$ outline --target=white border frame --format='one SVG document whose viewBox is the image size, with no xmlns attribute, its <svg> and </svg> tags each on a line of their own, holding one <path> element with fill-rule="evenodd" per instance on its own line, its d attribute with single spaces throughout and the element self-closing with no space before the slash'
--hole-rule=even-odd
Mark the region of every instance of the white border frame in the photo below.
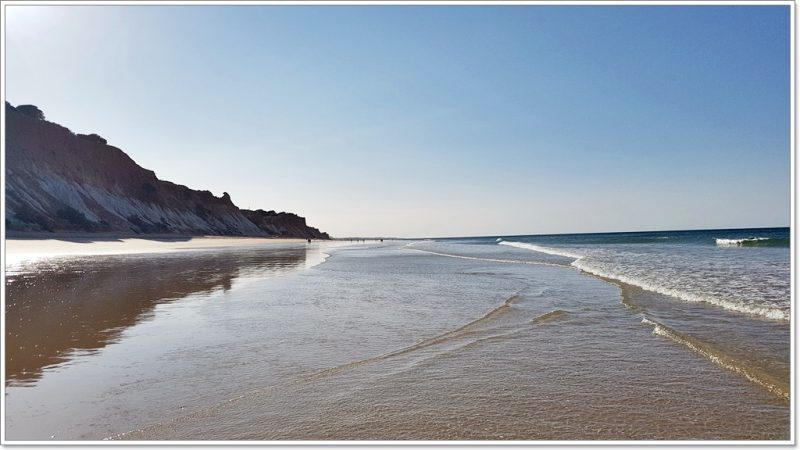
<svg viewBox="0 0 800 450">
<path fill-rule="evenodd" d="M 561 448 L 571 446 L 641 446 L 658 447 L 679 445 L 692 447 L 721 446 L 795 446 L 795 435 L 796 403 L 795 399 L 796 373 L 795 343 L 796 303 L 796 200 L 796 80 L 796 27 L 795 0 L 712 1 L 673 0 L 635 1 L 518 1 L 500 0 L 496 1 L 480 0 L 472 1 L 456 0 L 410 1 L 398 0 L 376 1 L 339 0 L 327 1 L 228 1 L 214 0 L 160 1 L 154 0 L 132 1 L 110 1 L 75 0 L 69 1 L 0 1 L 0 23 L 2 27 L 0 38 L 2 82 L 0 86 L 0 98 L 6 100 L 5 54 L 6 42 L 5 31 L 6 7 L 18 5 L 55 6 L 81 5 L 92 6 L 166 6 L 216 5 L 333 6 L 345 5 L 370 6 L 431 6 L 435 5 L 458 6 L 495 6 L 499 5 L 532 6 L 558 5 L 585 6 L 611 5 L 618 6 L 695 6 L 699 5 L 714 6 L 750 5 L 755 6 L 790 6 L 790 150 L 791 192 L 790 242 L 791 274 L 790 334 L 791 364 L 790 391 L 790 439 L 783 441 L 702 441 L 698 440 L 676 441 L 540 441 L 536 440 L 516 441 L 146 441 L 7 441 L 5 431 L 5 402 L 0 408 L 0 443 L 4 446 L 138 446 L 145 445 L 168 446 L 254 446 L 288 447 L 307 446 L 323 447 L 332 446 L 363 447 L 387 446 L 398 447 L 432 447 L 451 446 L 464 447 L 487 446 L 491 447 L 528 446 Z M 0 213 L 5 217 L 5 106 L 0 115 L 0 134 L 3 138 L 0 149 L 3 171 L 0 189 Z M 2 324 L 0 374 L 5 395 L 5 288 L 0 292 Z M 0 223 L 0 251 L 5 262 L 5 219 Z M 5 263 L 0 271 L 5 281 Z"/>
</svg>

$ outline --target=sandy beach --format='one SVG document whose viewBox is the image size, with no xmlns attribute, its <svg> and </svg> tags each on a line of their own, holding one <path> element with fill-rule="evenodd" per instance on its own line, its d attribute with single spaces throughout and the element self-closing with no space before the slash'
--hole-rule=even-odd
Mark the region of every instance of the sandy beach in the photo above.
<svg viewBox="0 0 800 450">
<path fill-rule="evenodd" d="M 7 268 L 44 259 L 59 257 L 103 255 L 127 255 L 138 254 L 184 252 L 213 249 L 240 248 L 259 246 L 290 245 L 299 245 L 308 243 L 305 239 L 279 238 L 232 237 L 224 236 L 150 236 L 146 239 L 120 235 L 62 234 L 55 235 L 49 234 L 11 236 L 5 242 Z"/>
<path fill-rule="evenodd" d="M 795 176 L 796 4 L 788 0 L 764 2 L 577 2 L 388 2 L 192 1 L 185 9 L 172 2 L 41 2 L 17 0 L 3 3 L 2 229 L 3 403 L 0 412 L 0 446 L 92 444 L 374 446 L 548 446 L 789 446 L 797 443 L 797 256 Z"/>
<path fill-rule="evenodd" d="M 235 238 L 193 238 L 182 242 L 124 239 L 83 244 L 53 240 L 10 240 L 12 256 L 41 259 L 12 269 L 6 281 L 7 304 L 6 425 L 11 441 L 130 439 L 134 440 L 433 439 L 786 439 L 788 435 L 788 323 L 680 300 L 622 283 L 612 283 L 577 269 L 568 257 L 500 244 L 495 239 L 369 243 Z M 784 248 L 736 249 L 684 245 L 681 251 L 741 258 L 784 254 Z M 609 260 L 611 253 L 581 259 L 587 269 Z"/>
</svg>

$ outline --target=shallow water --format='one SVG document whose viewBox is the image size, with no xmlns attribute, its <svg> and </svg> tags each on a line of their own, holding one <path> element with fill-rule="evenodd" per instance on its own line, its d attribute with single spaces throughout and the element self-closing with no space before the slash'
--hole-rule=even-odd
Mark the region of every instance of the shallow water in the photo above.
<svg viewBox="0 0 800 450">
<path fill-rule="evenodd" d="M 678 231 L 635 233 L 605 233 L 578 235 L 523 236 L 501 238 L 500 242 L 490 238 L 472 241 L 478 244 L 505 245 L 564 256 L 572 260 L 572 265 L 590 273 L 617 280 L 689 302 L 710 304 L 728 310 L 770 319 L 788 321 L 790 312 L 790 240 L 788 227 L 763 229 Z"/>
<path fill-rule="evenodd" d="M 9 440 L 146 439 L 789 439 L 789 405 L 784 396 L 643 323 L 644 317 L 691 336 L 734 357 L 761 352 L 770 363 L 760 363 L 759 370 L 788 377 L 788 324 L 673 300 L 590 276 L 570 266 L 571 259 L 512 247 L 451 242 L 405 242 L 328 248 L 326 244 L 181 255 L 177 254 L 63 260 L 17 272 L 7 280 L 7 360 L 6 433 Z M 676 311 L 668 304 L 705 308 L 732 323 L 751 319 L 748 345 L 726 346 L 699 333 L 704 324 L 689 319 L 697 310 Z"/>
</svg>

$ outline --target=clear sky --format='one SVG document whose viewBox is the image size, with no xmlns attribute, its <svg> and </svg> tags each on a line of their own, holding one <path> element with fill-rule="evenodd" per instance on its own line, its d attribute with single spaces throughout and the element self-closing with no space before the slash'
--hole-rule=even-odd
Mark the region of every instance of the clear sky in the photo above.
<svg viewBox="0 0 800 450">
<path fill-rule="evenodd" d="M 216 193 L 228 192 L 238 207 L 294 211 L 334 236 L 371 235 L 416 237 L 770 226 L 790 225 L 790 12 L 788 6 L 58 6 L 6 6 L 6 98 L 12 105 L 32 103 L 42 108 L 48 119 L 81 133 L 97 132 L 163 179 Z"/>
</svg>

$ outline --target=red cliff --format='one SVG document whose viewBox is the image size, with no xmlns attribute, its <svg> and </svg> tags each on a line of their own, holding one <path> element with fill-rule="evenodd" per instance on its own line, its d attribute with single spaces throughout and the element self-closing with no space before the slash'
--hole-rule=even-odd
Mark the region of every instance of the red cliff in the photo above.
<svg viewBox="0 0 800 450">
<path fill-rule="evenodd" d="M 155 173 L 138 165 L 123 151 L 107 144 L 106 140 L 97 134 L 75 134 L 65 127 L 45 120 L 41 111 L 29 104 L 14 108 L 6 102 L 6 226 L 9 231 L 68 232 L 108 232 L 124 234 L 163 234 L 300 237 L 305 238 L 328 238 L 327 234 L 306 225 L 304 218 L 288 213 L 275 214 L 268 219 L 259 214 L 236 207 L 227 193 L 218 198 L 208 191 L 199 191 L 156 178 Z"/>
</svg>

